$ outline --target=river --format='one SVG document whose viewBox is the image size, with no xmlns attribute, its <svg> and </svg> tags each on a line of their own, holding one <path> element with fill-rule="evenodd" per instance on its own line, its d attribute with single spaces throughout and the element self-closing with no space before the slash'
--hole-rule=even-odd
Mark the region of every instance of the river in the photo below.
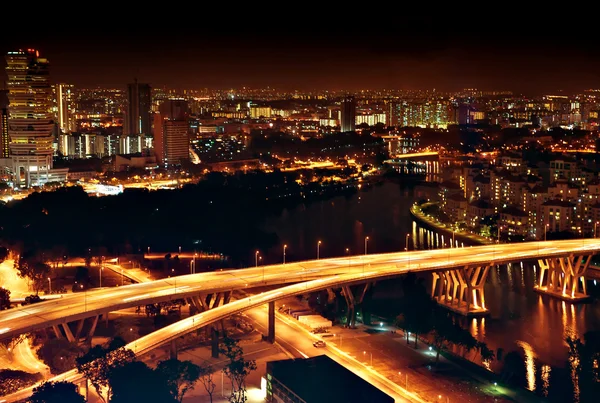
<svg viewBox="0 0 600 403">
<path fill-rule="evenodd" d="M 493 269 L 488 277 L 485 289 L 489 315 L 481 318 L 462 318 L 463 323 L 479 341 L 484 341 L 494 350 L 501 348 L 504 354 L 516 350 L 523 359 L 523 373 L 518 375 L 523 386 L 556 402 L 576 401 L 567 360 L 567 346 L 564 340 L 568 336 L 582 338 L 587 330 L 600 330 L 600 303 L 597 297 L 589 303 L 571 304 L 538 294 L 533 289 L 537 272 L 533 265 L 514 264 Z M 341 197 L 296 207 L 268 220 L 264 228 L 277 234 L 282 244 L 286 244 L 286 260 L 315 259 L 317 251 L 317 242 L 322 241 L 319 252 L 321 257 L 343 256 L 347 249 L 353 254 L 369 253 L 380 253 L 404 250 L 408 233 L 411 248 L 425 249 L 443 244 L 441 237 L 414 223 L 408 209 L 414 202 L 427 196 L 416 187 L 403 187 L 397 184 L 386 183 L 348 197 Z M 267 263 L 282 262 L 283 247 L 270 249 L 264 256 Z M 395 287 L 377 284 L 375 297 L 388 295 Z M 590 281 L 591 295 L 598 295 L 600 286 Z M 500 371 L 501 364 L 496 362 L 491 365 L 493 370 Z"/>
</svg>

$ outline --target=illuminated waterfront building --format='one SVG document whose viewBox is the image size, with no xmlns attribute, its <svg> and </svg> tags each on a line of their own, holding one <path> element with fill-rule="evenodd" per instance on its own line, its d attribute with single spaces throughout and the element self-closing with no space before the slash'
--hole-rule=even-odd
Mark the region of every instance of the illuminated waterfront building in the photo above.
<svg viewBox="0 0 600 403">
<path fill-rule="evenodd" d="M 55 123 L 53 119 L 52 108 L 52 88 L 50 82 L 48 60 L 39 56 L 39 52 L 34 49 L 28 49 L 10 52 L 6 56 L 6 67 L 9 104 L 8 128 L 10 139 L 9 147 L 11 163 L 10 169 L 16 186 L 29 186 L 40 185 L 52 181 L 65 181 L 67 170 L 53 170 L 53 148 Z"/>
</svg>

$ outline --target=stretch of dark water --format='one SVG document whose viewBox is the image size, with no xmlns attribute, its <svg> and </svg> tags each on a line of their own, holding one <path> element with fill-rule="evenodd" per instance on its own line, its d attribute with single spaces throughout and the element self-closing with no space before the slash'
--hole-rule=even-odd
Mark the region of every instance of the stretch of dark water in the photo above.
<svg viewBox="0 0 600 403">
<path fill-rule="evenodd" d="M 504 352 L 517 351 L 523 358 L 524 372 L 521 376 L 523 386 L 555 401 L 572 401 L 573 387 L 570 381 L 570 373 L 567 362 L 567 346 L 564 340 L 567 336 L 582 337 L 587 330 L 600 330 L 600 303 L 596 297 L 591 303 L 573 305 L 534 293 L 533 288 L 538 270 L 532 265 L 514 264 L 493 269 L 488 277 L 485 289 L 487 305 L 490 313 L 486 318 L 464 318 L 464 323 L 476 338 L 487 343 L 494 350 L 501 348 Z M 415 201 L 427 197 L 418 187 L 403 187 L 397 184 L 385 183 L 347 198 L 341 197 L 288 210 L 266 223 L 265 228 L 278 234 L 283 244 L 287 244 L 286 257 L 289 261 L 316 258 L 318 240 L 322 242 L 320 249 L 320 257 L 343 256 L 348 248 L 352 254 L 360 254 L 365 252 L 365 237 L 369 237 L 367 244 L 367 253 L 378 253 L 405 250 L 406 235 L 410 234 L 411 249 L 430 249 L 449 244 L 450 240 L 418 226 L 412 219 L 408 209 Z M 266 251 L 265 259 L 268 264 L 282 261 L 282 247 Z M 590 282 L 591 294 L 597 293 L 600 286 Z M 501 363 L 492 363 L 492 370 L 501 371 Z"/>
</svg>

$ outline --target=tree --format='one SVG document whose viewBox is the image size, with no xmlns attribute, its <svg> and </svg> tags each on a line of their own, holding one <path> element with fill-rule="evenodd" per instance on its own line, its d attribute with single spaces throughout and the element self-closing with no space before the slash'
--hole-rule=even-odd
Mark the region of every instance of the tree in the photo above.
<svg viewBox="0 0 600 403">
<path fill-rule="evenodd" d="M 45 341 L 37 352 L 38 357 L 47 365 L 48 365 L 53 373 L 62 373 L 75 367 L 75 361 L 81 351 L 76 343 L 72 343 L 63 338 L 56 338 Z"/>
<path fill-rule="evenodd" d="M 34 374 L 18 370 L 0 369 L 0 396 L 4 396 L 25 388 L 43 379 L 42 375 L 38 373 Z"/>
<path fill-rule="evenodd" d="M 569 352 L 568 356 L 570 369 L 577 375 L 573 378 L 574 386 L 579 388 L 581 402 L 596 401 L 597 397 L 600 393 L 600 367 L 597 362 L 600 362 L 600 332 L 594 331 L 589 331 L 584 334 L 584 341 L 568 337 L 566 341 L 569 347 Z"/>
<path fill-rule="evenodd" d="M 27 278 L 31 283 L 36 294 L 37 295 L 39 291 L 43 286 L 50 272 L 50 266 L 45 263 L 42 256 L 34 255 L 30 253 L 23 253 L 17 261 L 16 259 L 14 264 L 19 276 L 22 278 Z"/>
<path fill-rule="evenodd" d="M 230 379 L 232 387 L 231 394 L 228 399 L 230 403 L 244 403 L 247 401 L 246 388 L 245 382 L 248 375 L 257 368 L 255 360 L 245 360 L 242 349 L 236 340 L 226 337 L 220 347 L 220 352 L 226 356 L 229 361 L 223 370 L 226 376 Z"/>
<path fill-rule="evenodd" d="M 45 382 L 41 385 L 33 389 L 33 393 L 28 403 L 85 403 L 85 399 L 82 395 L 78 393 L 78 389 L 76 385 L 70 382 L 64 381 L 59 381 L 55 382 Z"/>
<path fill-rule="evenodd" d="M 112 391 L 111 403 L 151 402 L 164 403 L 174 403 L 178 401 L 171 395 L 167 379 L 160 372 L 153 370 L 144 363 L 137 361 L 133 361 L 109 371 L 109 381 Z"/>
<path fill-rule="evenodd" d="M 210 403 L 213 401 L 213 397 L 212 397 L 216 387 L 216 384 L 213 377 L 214 373 L 214 369 L 209 365 L 205 365 L 200 367 L 200 381 L 208 394 L 209 395 Z"/>
<path fill-rule="evenodd" d="M 167 382 L 171 396 L 180 403 L 181 403 L 186 393 L 193 389 L 201 374 L 201 368 L 190 361 L 180 361 L 176 359 L 168 359 L 170 360 L 160 361 L 156 369 Z"/>
<path fill-rule="evenodd" d="M 9 309 L 10 307 L 10 297 L 11 291 L 7 289 L 0 287 L 0 310 Z"/>
<path fill-rule="evenodd" d="M 112 392 L 111 386 L 109 382 L 109 377 L 111 373 L 115 368 L 119 368 L 135 360 L 135 354 L 130 350 L 122 347 L 115 348 L 118 343 L 114 341 L 106 348 L 100 345 L 95 346 L 86 353 L 76 359 L 76 366 L 78 371 L 86 376 L 100 397 L 105 403 L 110 400 Z M 103 389 L 106 389 L 106 396 L 103 395 Z"/>
</svg>

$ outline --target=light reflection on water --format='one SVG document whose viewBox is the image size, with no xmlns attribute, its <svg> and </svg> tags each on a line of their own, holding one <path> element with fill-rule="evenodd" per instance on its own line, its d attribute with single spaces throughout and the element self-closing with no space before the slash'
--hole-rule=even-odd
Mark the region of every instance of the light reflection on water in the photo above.
<svg viewBox="0 0 600 403">
<path fill-rule="evenodd" d="M 527 388 L 531 391 L 536 391 L 536 376 L 535 353 L 533 349 L 529 343 L 517 339 L 516 344 L 523 349 L 525 357 L 525 368 L 526 372 Z"/>
</svg>

